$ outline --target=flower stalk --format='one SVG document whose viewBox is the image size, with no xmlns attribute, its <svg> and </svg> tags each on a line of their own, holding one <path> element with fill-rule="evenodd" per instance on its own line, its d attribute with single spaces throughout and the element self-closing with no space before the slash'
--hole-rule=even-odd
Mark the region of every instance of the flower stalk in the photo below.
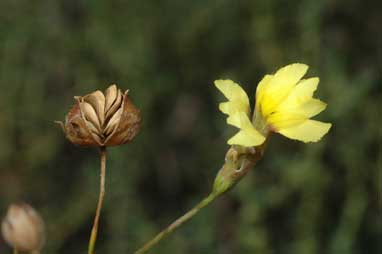
<svg viewBox="0 0 382 254">
<path fill-rule="evenodd" d="M 94 250 L 97 238 L 99 223 L 100 216 L 103 202 L 105 193 L 105 183 L 106 167 L 106 163 L 107 155 L 106 148 L 107 147 L 104 146 L 100 147 L 100 190 L 96 213 L 94 220 L 90 238 L 88 248 L 88 254 L 94 254 Z"/>
<path fill-rule="evenodd" d="M 166 228 L 159 233 L 141 248 L 134 252 L 134 254 L 142 254 L 147 252 L 162 240 L 168 236 L 198 213 L 202 209 L 210 204 L 220 196 L 235 186 L 250 170 L 262 156 L 265 145 L 253 148 L 245 148 L 238 146 L 231 147 L 226 154 L 225 163 L 219 171 L 214 182 L 212 192 L 193 208 L 172 223 Z"/>
<path fill-rule="evenodd" d="M 210 194 L 210 195 L 205 198 L 193 208 L 172 223 L 166 228 L 159 233 L 141 248 L 134 252 L 134 254 L 142 254 L 147 252 L 148 251 L 157 244 L 163 239 L 170 235 L 172 233 L 178 228 L 188 221 L 203 208 L 210 204 L 213 201 L 218 197 L 213 193 Z"/>
</svg>

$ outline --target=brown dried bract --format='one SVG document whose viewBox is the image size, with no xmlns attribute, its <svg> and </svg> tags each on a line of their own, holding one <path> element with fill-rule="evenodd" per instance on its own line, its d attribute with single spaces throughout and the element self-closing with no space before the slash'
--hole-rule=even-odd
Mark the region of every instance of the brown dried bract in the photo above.
<svg viewBox="0 0 382 254">
<path fill-rule="evenodd" d="M 82 97 L 75 97 L 76 103 L 69 112 L 66 117 L 65 123 L 58 122 L 62 127 L 68 139 L 75 144 L 87 146 L 114 146 L 126 143 L 132 140 L 139 133 L 141 122 L 140 110 L 133 104 L 128 95 L 128 90 L 124 94 L 116 85 L 112 85 L 103 93 L 98 90 Z"/>
</svg>

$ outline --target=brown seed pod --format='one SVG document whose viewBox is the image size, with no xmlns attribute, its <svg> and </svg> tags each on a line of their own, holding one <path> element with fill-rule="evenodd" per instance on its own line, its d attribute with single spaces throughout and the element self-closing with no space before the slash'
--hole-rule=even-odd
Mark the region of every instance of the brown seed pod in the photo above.
<svg viewBox="0 0 382 254">
<path fill-rule="evenodd" d="M 40 251 L 45 242 L 44 225 L 43 220 L 35 210 L 30 205 L 23 203 L 19 204 L 11 204 L 6 215 L 2 222 L 2 233 L 5 241 L 17 250 L 27 252 Z"/>
<path fill-rule="evenodd" d="M 62 127 L 68 139 L 75 144 L 87 146 L 114 146 L 123 144 L 132 140 L 139 133 L 141 122 L 140 110 L 133 104 L 128 95 L 128 90 L 124 93 L 114 84 L 106 89 L 105 94 L 98 90 L 82 97 L 78 96 L 75 97 L 76 103 L 70 110 L 66 117 L 65 123 L 58 122 Z"/>
</svg>

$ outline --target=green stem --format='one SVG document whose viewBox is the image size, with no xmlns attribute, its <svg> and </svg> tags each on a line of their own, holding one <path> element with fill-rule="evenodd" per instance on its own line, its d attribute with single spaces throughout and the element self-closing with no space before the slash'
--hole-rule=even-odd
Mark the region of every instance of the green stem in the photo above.
<svg viewBox="0 0 382 254">
<path fill-rule="evenodd" d="M 186 222 L 190 220 L 194 215 L 200 211 L 200 210 L 208 205 L 218 197 L 220 195 L 214 194 L 216 193 L 211 193 L 209 196 L 204 199 L 193 208 L 185 214 L 179 218 L 158 234 L 151 240 L 148 242 L 141 248 L 134 252 L 134 254 L 141 254 L 145 253 L 153 247 L 159 242 L 163 239 L 169 235 L 175 230 Z"/>
<path fill-rule="evenodd" d="M 13 250 L 13 254 L 18 254 L 18 251 L 15 247 Z"/>
<path fill-rule="evenodd" d="M 105 193 L 105 184 L 106 164 L 106 147 L 101 147 L 100 149 L 101 153 L 100 164 L 100 191 L 99 196 L 96 213 L 92 229 L 88 247 L 88 254 L 94 254 L 94 250 L 97 238 L 97 236 L 99 221 L 101 211 L 104 197 Z"/>
<path fill-rule="evenodd" d="M 264 145 L 250 149 L 238 147 L 231 147 L 228 151 L 225 158 L 225 162 L 223 166 L 219 171 L 215 179 L 212 192 L 209 196 L 204 199 L 192 209 L 171 224 L 165 229 L 158 234 L 141 248 L 134 252 L 134 254 L 141 254 L 145 253 L 153 247 L 159 242 L 179 227 L 192 218 L 195 214 L 208 205 L 218 197 L 234 187 L 250 170 L 263 155 Z"/>
</svg>

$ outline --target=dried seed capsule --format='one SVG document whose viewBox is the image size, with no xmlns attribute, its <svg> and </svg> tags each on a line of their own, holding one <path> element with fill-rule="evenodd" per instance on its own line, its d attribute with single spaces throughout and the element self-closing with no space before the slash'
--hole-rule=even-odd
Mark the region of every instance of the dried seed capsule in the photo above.
<svg viewBox="0 0 382 254">
<path fill-rule="evenodd" d="M 69 112 L 66 117 L 65 123 L 58 122 L 62 127 L 68 139 L 75 144 L 87 146 L 114 146 L 126 143 L 132 140 L 139 133 L 141 122 L 140 110 L 133 104 L 128 95 L 128 90 L 124 94 L 116 85 L 112 85 L 103 93 L 98 90 L 82 97 L 81 96 L 75 97 L 76 103 Z"/>
</svg>

